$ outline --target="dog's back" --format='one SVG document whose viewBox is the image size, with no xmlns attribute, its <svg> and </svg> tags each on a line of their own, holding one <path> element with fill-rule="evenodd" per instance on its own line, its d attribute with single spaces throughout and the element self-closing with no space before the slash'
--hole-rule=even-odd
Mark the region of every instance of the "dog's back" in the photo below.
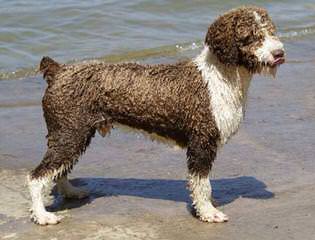
<svg viewBox="0 0 315 240">
<path fill-rule="evenodd" d="M 188 139 L 188 134 L 194 127 L 198 127 L 199 119 L 207 119 L 208 123 L 212 121 L 209 106 L 209 100 L 206 96 L 207 87 L 197 67 L 190 61 L 181 62 L 176 64 L 152 65 L 141 65 L 133 63 L 117 64 L 92 63 L 88 64 L 62 65 L 45 56 L 41 62 L 41 70 L 48 83 L 49 91 L 46 91 L 43 101 L 43 105 L 47 126 L 52 122 L 60 122 L 58 116 L 68 123 L 74 117 L 80 119 L 80 123 L 85 117 L 85 122 L 91 125 L 104 119 L 111 123 L 118 123 L 160 135 L 174 140 L 181 146 L 186 146 Z M 64 116 L 69 116 L 67 121 Z"/>
</svg>

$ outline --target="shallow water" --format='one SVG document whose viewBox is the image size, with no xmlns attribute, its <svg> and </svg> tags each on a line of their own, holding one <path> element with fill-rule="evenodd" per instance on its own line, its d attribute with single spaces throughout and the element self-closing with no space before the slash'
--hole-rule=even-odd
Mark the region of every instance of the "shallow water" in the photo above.
<svg viewBox="0 0 315 240">
<path fill-rule="evenodd" d="M 208 25 L 218 15 L 231 8 L 245 4 L 255 4 L 267 8 L 276 24 L 280 35 L 285 42 L 291 44 L 294 51 L 294 41 L 302 39 L 308 43 L 312 43 L 315 35 L 315 0 L 299 1 L 250 1 L 207 1 L 203 0 L 193 1 L 181 1 L 177 0 L 167 1 L 146 1 L 142 0 L 126 1 L 103 1 L 99 0 L 89 1 L 20 1 L 12 1 L 0 0 L 0 79 L 13 79 L 33 75 L 34 71 L 42 56 L 47 55 L 55 58 L 62 62 L 76 61 L 99 58 L 112 62 L 138 60 L 164 56 L 177 58 L 178 57 L 195 55 L 197 46 L 201 46 Z M 297 56 L 292 56 L 289 60 L 293 61 L 301 58 L 301 54 Z M 314 50 L 315 46 L 309 46 Z"/>
</svg>

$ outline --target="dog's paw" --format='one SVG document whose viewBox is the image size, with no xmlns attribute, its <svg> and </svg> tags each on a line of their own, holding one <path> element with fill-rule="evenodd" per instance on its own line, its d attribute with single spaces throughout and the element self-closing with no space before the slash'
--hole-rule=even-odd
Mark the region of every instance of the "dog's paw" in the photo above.
<svg viewBox="0 0 315 240">
<path fill-rule="evenodd" d="M 62 217 L 60 216 L 56 216 L 55 214 L 45 211 L 46 212 L 36 213 L 34 211 L 30 211 L 32 212 L 30 217 L 33 222 L 39 225 L 53 225 L 57 224 L 61 221 Z"/>
<path fill-rule="evenodd" d="M 61 194 L 67 199 L 81 199 L 85 198 L 89 196 L 89 191 L 86 190 L 78 187 L 71 186 L 66 189 L 63 190 Z"/>
<path fill-rule="evenodd" d="M 214 223 L 218 223 L 227 222 L 229 220 L 227 215 L 226 215 L 220 211 L 215 208 L 212 208 L 212 209 L 200 211 L 197 215 L 198 215 L 200 220 L 206 222 Z"/>
</svg>

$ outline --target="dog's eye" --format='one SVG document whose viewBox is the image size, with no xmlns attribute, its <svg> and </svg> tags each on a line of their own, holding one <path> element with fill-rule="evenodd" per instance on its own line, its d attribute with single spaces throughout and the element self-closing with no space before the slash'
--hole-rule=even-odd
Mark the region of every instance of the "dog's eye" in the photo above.
<svg viewBox="0 0 315 240">
<path fill-rule="evenodd" d="M 243 41 L 243 45 L 246 45 L 244 46 L 249 45 L 253 42 L 253 38 L 249 35 L 247 36 L 244 38 L 243 37 L 242 43 Z"/>
</svg>

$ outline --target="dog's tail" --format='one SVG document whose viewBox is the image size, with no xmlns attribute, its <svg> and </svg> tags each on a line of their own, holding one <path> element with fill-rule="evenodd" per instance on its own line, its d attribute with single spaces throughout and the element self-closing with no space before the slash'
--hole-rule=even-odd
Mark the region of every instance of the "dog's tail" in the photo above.
<svg viewBox="0 0 315 240">
<path fill-rule="evenodd" d="M 56 74 L 59 70 L 61 68 L 60 64 L 55 61 L 49 57 L 45 56 L 46 57 L 43 57 L 40 63 L 39 70 L 43 74 L 44 80 L 45 78 L 48 84 L 49 84 L 53 81 Z"/>
</svg>

